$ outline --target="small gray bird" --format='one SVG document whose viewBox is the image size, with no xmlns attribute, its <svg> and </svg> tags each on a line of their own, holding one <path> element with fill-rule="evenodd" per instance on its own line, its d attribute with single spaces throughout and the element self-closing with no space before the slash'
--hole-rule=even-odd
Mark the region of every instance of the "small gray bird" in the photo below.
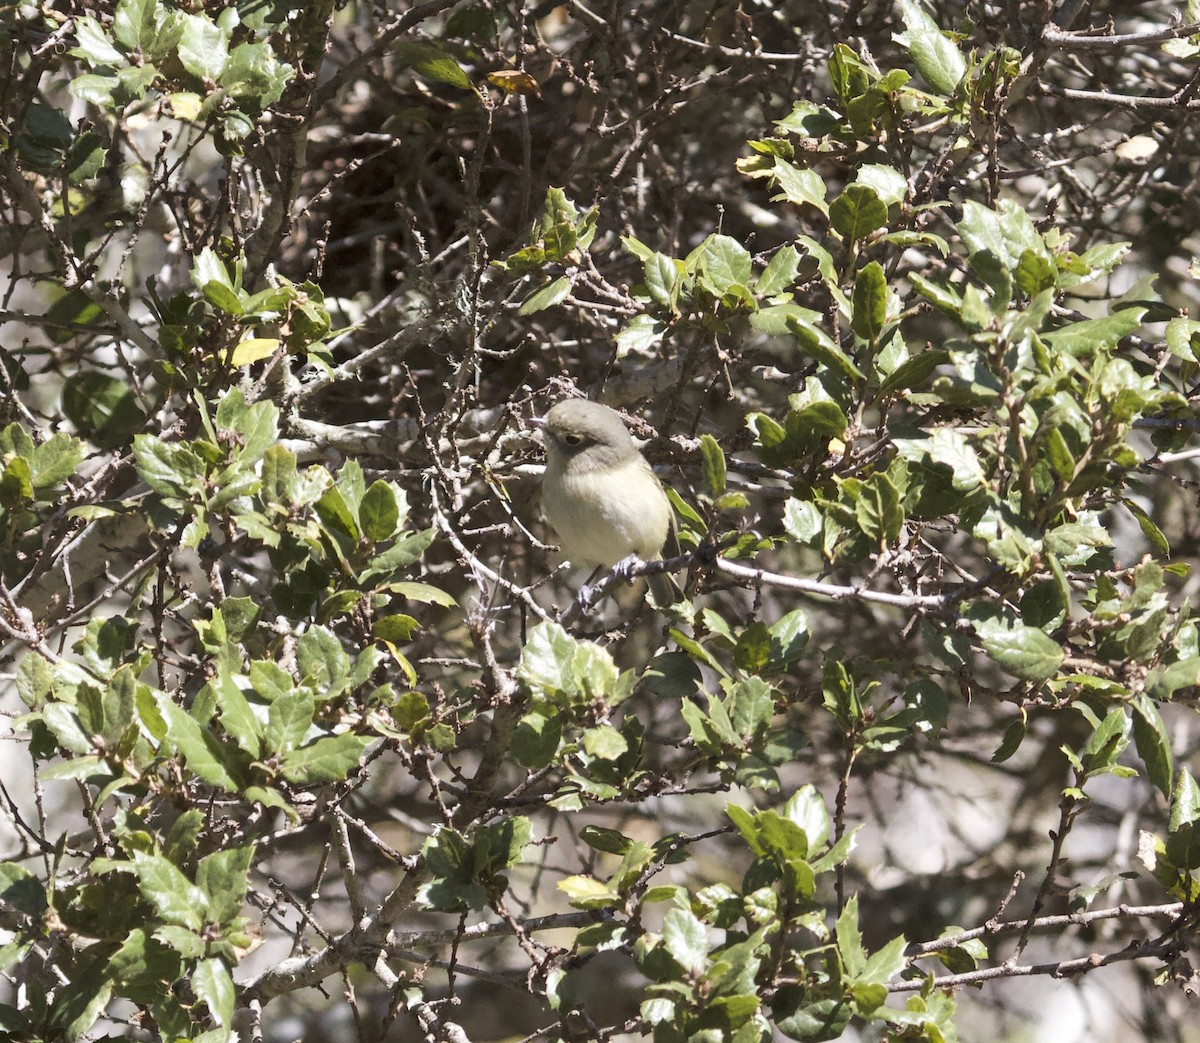
<svg viewBox="0 0 1200 1043">
<path fill-rule="evenodd" d="M 614 410 L 595 402 L 573 399 L 556 403 L 541 422 L 547 462 L 542 485 L 542 501 L 545 517 L 559 538 L 564 555 L 575 565 L 611 567 L 633 554 L 646 561 L 659 557 L 671 529 L 672 511 L 663 487 L 632 439 L 622 419 Z"/>
</svg>

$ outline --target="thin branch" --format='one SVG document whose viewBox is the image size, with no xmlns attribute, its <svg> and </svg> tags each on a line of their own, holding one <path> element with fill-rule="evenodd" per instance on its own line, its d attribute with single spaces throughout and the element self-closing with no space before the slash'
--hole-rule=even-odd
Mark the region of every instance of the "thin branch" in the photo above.
<svg viewBox="0 0 1200 1043">
<path fill-rule="evenodd" d="M 949 988 L 961 985 L 978 983 L 994 979 L 1039 975 L 1062 977 L 1085 972 L 1116 963 L 1152 958 L 1170 959 L 1187 947 L 1184 941 L 1158 942 L 1154 943 L 1135 940 L 1123 949 L 1103 955 L 1095 953 L 1059 962 L 1025 965 L 1005 965 L 934 978 L 934 988 Z M 925 987 L 926 979 L 921 979 L 889 983 L 886 987 L 889 993 L 920 991 Z"/>
<path fill-rule="evenodd" d="M 1132 109 L 1181 109 L 1192 110 L 1200 108 L 1200 98 L 1182 102 L 1177 95 L 1164 97 L 1136 96 L 1117 94 L 1106 91 L 1090 91 L 1043 84 L 1041 90 L 1048 95 L 1067 99 L 1096 102 L 1116 107 Z"/>
<path fill-rule="evenodd" d="M 1034 930 L 1067 926 L 1080 926 L 1099 921 L 1117 918 L 1141 918 L 1155 916 L 1177 916 L 1185 909 L 1182 902 L 1150 906 L 1134 906 L 1122 905 L 1079 913 L 1055 915 L 1036 918 L 1032 923 Z M 966 942 L 982 937 L 1022 931 L 1031 922 L 1024 918 L 1018 920 L 991 922 L 980 927 L 962 931 L 923 943 L 914 943 L 907 948 L 907 955 L 912 959 L 959 946 Z"/>
<path fill-rule="evenodd" d="M 1111 35 L 1099 35 L 1099 30 L 1087 30 L 1067 33 L 1052 23 L 1047 25 L 1041 36 L 1041 43 L 1062 50 L 1112 50 L 1124 48 L 1133 48 L 1194 35 L 1200 32 L 1200 23 L 1190 23 L 1152 32 Z"/>
<path fill-rule="evenodd" d="M 460 929 L 456 927 L 442 930 L 397 932 L 389 949 L 411 949 L 416 947 L 445 945 L 455 942 L 509 935 L 513 933 L 511 925 L 506 921 L 482 922 Z M 555 913 L 522 921 L 522 930 L 529 932 L 585 927 L 597 923 L 597 915 L 590 912 Z"/>
<path fill-rule="evenodd" d="M 842 585 L 790 576 L 738 564 L 726 558 L 717 557 L 712 564 L 717 571 L 751 583 L 769 585 L 838 600 L 853 599 L 908 608 L 939 610 L 948 608 L 965 594 L 965 588 L 959 588 L 946 594 L 936 595 L 901 594 L 873 590 L 860 585 L 852 586 Z"/>
</svg>

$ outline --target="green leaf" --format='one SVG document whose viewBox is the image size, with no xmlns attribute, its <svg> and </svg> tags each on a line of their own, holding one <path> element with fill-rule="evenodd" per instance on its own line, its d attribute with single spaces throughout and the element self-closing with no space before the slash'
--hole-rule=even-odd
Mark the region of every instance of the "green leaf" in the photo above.
<svg viewBox="0 0 1200 1043">
<path fill-rule="evenodd" d="M 1187 361 L 1197 361 L 1197 349 L 1200 345 L 1200 321 L 1182 317 L 1177 317 L 1167 322 L 1165 329 L 1165 340 L 1168 347 L 1174 355 Z"/>
<path fill-rule="evenodd" d="M 854 503 L 856 520 L 861 531 L 881 549 L 893 543 L 899 536 L 904 520 L 904 515 L 899 492 L 886 474 L 878 473 L 862 484 Z"/>
<path fill-rule="evenodd" d="M 1165 666 L 1158 666 L 1152 669 L 1146 678 L 1146 691 L 1154 700 L 1168 700 L 1178 689 L 1194 687 L 1200 683 L 1200 658 L 1190 657 Z"/>
<path fill-rule="evenodd" d="M 331 533 L 341 536 L 353 542 L 357 542 L 361 535 L 358 523 L 341 490 L 336 487 L 329 487 L 315 505 L 318 516 Z"/>
<path fill-rule="evenodd" d="M 1169 544 L 1164 533 L 1137 502 L 1130 498 L 1125 498 L 1120 501 L 1137 521 L 1142 532 L 1152 547 L 1164 558 L 1169 558 L 1171 553 Z"/>
<path fill-rule="evenodd" d="M 358 514 L 362 532 L 368 539 L 379 541 L 387 539 L 393 535 L 399 522 L 399 511 L 395 491 L 390 484 L 382 480 L 376 480 L 367 490 L 359 506 Z"/>
<path fill-rule="evenodd" d="M 280 772 L 291 782 L 304 785 L 317 783 L 343 781 L 357 765 L 372 739 L 347 732 L 337 736 L 324 737 L 303 747 L 286 752 L 280 760 Z"/>
<path fill-rule="evenodd" d="M 231 275 L 226 265 L 219 255 L 210 247 L 205 247 L 195 257 L 190 276 L 194 284 L 198 289 L 203 290 L 205 286 L 212 284 L 218 284 L 235 293 L 235 286 Z"/>
<path fill-rule="evenodd" d="M 691 738 L 697 747 L 709 753 L 719 754 L 724 751 L 725 742 L 714 723 L 703 711 L 698 704 L 689 699 L 684 699 L 680 706 L 680 714 L 689 729 Z"/>
<path fill-rule="evenodd" d="M 793 609 L 770 626 L 771 644 L 770 658 L 773 665 L 787 665 L 799 659 L 807 646 L 809 634 L 806 612 L 802 609 Z"/>
<path fill-rule="evenodd" d="M 673 907 L 664 915 L 662 936 L 664 949 L 689 973 L 697 974 L 705 968 L 709 949 L 707 927 L 689 911 Z"/>
<path fill-rule="evenodd" d="M 396 579 L 398 575 L 420 559 L 424 552 L 432 544 L 435 533 L 431 528 L 417 533 L 403 535 L 387 549 L 371 558 L 369 568 L 359 577 L 361 584 L 368 585 Z M 393 486 L 393 490 L 397 495 L 397 505 L 400 510 L 401 520 L 407 517 L 407 503 L 401 503 L 400 491 Z"/>
<path fill-rule="evenodd" d="M 837 950 L 846 976 L 852 980 L 860 976 L 866 964 L 866 955 L 862 942 L 862 938 L 858 920 L 858 895 L 853 895 L 847 901 L 836 923 L 836 938 Z"/>
<path fill-rule="evenodd" d="M 514 733 L 511 748 L 513 755 L 519 763 L 528 768 L 539 770 L 549 765 L 557 752 L 562 738 L 562 718 L 556 714 L 548 716 L 542 713 L 532 712 L 522 717 Z"/>
<path fill-rule="evenodd" d="M 887 394 L 895 391 L 912 389 L 920 384 L 931 375 L 933 371 L 950 360 L 950 353 L 944 350 L 934 349 L 924 351 L 901 364 L 883 381 L 880 388 L 881 394 Z"/>
<path fill-rule="evenodd" d="M 280 695 L 271 702 L 267 714 L 267 722 L 263 731 L 263 745 L 269 756 L 293 750 L 303 742 L 313 724 L 316 708 L 315 696 L 308 688 L 298 688 Z"/>
<path fill-rule="evenodd" d="M 760 672 L 769 664 L 771 656 L 771 634 L 766 625 L 756 619 L 739 634 L 734 653 L 734 661 L 739 670 L 752 674 Z"/>
<path fill-rule="evenodd" d="M 208 898 L 208 922 L 224 925 L 233 922 L 241 913 L 248 887 L 248 876 L 254 853 L 254 845 L 243 845 L 224 849 L 205 856 L 198 862 L 195 881 Z"/>
<path fill-rule="evenodd" d="M 40 916 L 49 907 L 44 886 L 34 874 L 12 862 L 0 862 L 0 901 L 8 908 L 35 918 Z"/>
<path fill-rule="evenodd" d="M 662 307 L 677 311 L 677 299 L 682 280 L 682 265 L 673 258 L 658 252 L 653 252 L 643 263 L 645 290 L 651 300 Z"/>
<path fill-rule="evenodd" d="M 64 343 L 80 333 L 96 330 L 102 322 L 105 314 L 102 307 L 81 291 L 72 290 L 57 297 L 46 312 L 46 319 L 51 321 L 47 332 L 55 343 Z"/>
<path fill-rule="evenodd" d="M 572 282 L 569 277 L 563 276 L 542 287 L 529 296 L 521 305 L 518 310 L 518 314 L 522 316 L 530 315 L 557 305 L 569 295 L 572 289 Z"/>
<path fill-rule="evenodd" d="M 1030 216 L 1024 208 L 1009 200 L 1001 200 L 994 210 L 972 199 L 963 202 L 963 215 L 958 224 L 958 230 L 974 261 L 975 255 L 991 255 L 993 264 L 998 263 L 1008 273 L 1018 268 L 1022 255 L 1028 250 L 1043 255 L 1047 254 L 1047 249 Z"/>
<path fill-rule="evenodd" d="M 113 24 L 113 33 L 117 40 L 129 51 L 142 50 L 149 51 L 156 36 L 156 16 L 158 12 L 158 0 L 119 0 L 114 11 Z"/>
<path fill-rule="evenodd" d="M 815 1043 L 841 1038 L 854 1013 L 854 1006 L 840 993 L 833 998 L 799 985 L 783 985 L 772 998 L 772 1015 L 775 1025 L 782 1034 L 801 1043 Z"/>
<path fill-rule="evenodd" d="M 337 636 L 324 626 L 312 626 L 297 641 L 296 656 L 302 681 L 307 684 L 339 690 L 350 674 L 350 660 Z"/>
<path fill-rule="evenodd" d="M 92 370 L 84 370 L 69 376 L 62 390 L 62 410 L 81 435 L 92 440 L 102 449 L 110 449 L 127 444 L 134 432 L 142 430 L 146 421 L 146 416 L 127 381 Z"/>
<path fill-rule="evenodd" d="M 752 280 L 752 267 L 750 254 L 742 244 L 732 237 L 721 235 L 709 235 L 693 255 L 696 259 L 696 268 L 700 284 L 714 296 L 720 298 L 736 286 L 748 287 Z"/>
<path fill-rule="evenodd" d="M 726 463 L 723 451 L 715 439 L 711 435 L 705 434 L 701 436 L 701 451 L 705 484 L 709 495 L 715 498 L 721 495 L 726 489 Z"/>
<path fill-rule="evenodd" d="M 64 156 L 64 164 L 70 183 L 79 184 L 95 177 L 103 166 L 107 153 L 103 138 L 95 132 L 85 131 L 76 137 Z"/>
<path fill-rule="evenodd" d="M 74 56 L 84 58 L 93 68 L 108 66 L 116 67 L 125 63 L 125 55 L 115 47 L 99 21 L 91 16 L 83 15 L 73 19 L 77 46 L 69 52 Z"/>
<path fill-rule="evenodd" d="M 818 329 L 823 317 L 820 313 L 793 303 L 783 303 L 760 308 L 749 317 L 750 326 L 759 332 L 774 336 L 782 336 L 789 333 L 788 320 L 793 319 L 802 324 L 807 324 Z"/>
<path fill-rule="evenodd" d="M 190 983 L 198 998 L 206 1004 L 213 1019 L 219 1026 L 230 1027 L 234 1012 L 236 994 L 231 972 L 224 959 L 217 957 L 211 957 L 197 962 L 189 978 Z"/>
<path fill-rule="evenodd" d="M 452 595 L 440 589 L 424 583 L 416 582 L 393 582 L 385 585 L 382 589 L 392 592 L 397 596 L 408 600 L 426 604 L 432 604 L 447 608 L 453 608 L 457 606 L 457 602 Z"/>
<path fill-rule="evenodd" d="M 446 50 L 434 43 L 425 41 L 416 41 L 393 45 L 388 51 L 399 68 L 410 68 L 423 77 L 476 93 L 476 89 L 461 66 Z"/>
<path fill-rule="evenodd" d="M 824 521 L 818 507 L 810 501 L 791 498 L 784 504 L 783 521 L 785 530 L 792 539 L 802 544 L 810 544 L 820 536 L 823 530 Z"/>
<path fill-rule="evenodd" d="M 1185 767 L 1179 771 L 1175 787 L 1171 794 L 1170 811 L 1168 829 L 1173 832 L 1177 830 L 1184 824 L 1200 820 L 1200 790 L 1189 770 Z"/>
<path fill-rule="evenodd" d="M 227 669 L 223 665 L 211 686 L 215 694 L 221 723 L 227 733 L 232 736 L 239 746 L 254 758 L 258 757 L 262 751 L 261 726 L 248 701 Z"/>
<path fill-rule="evenodd" d="M 1114 347 L 1125 337 L 1137 331 L 1141 326 L 1146 309 L 1142 307 L 1121 309 L 1108 317 L 1080 321 L 1043 334 L 1043 339 L 1056 349 L 1078 358 L 1089 358 Z"/>
<path fill-rule="evenodd" d="M 1069 482 L 1075 477 L 1076 462 L 1060 429 L 1056 427 L 1052 427 L 1047 431 L 1042 445 L 1046 459 L 1055 473 L 1064 483 Z"/>
<path fill-rule="evenodd" d="M 237 792 L 240 787 L 232 772 L 227 753 L 210 731 L 201 727 L 194 718 L 182 709 L 166 693 L 154 692 L 155 706 L 166 723 L 170 741 L 184 758 L 189 769 L 206 782 L 230 792 Z"/>
<path fill-rule="evenodd" d="M 244 413 L 227 428 L 240 436 L 239 443 L 234 455 L 239 463 L 257 463 L 279 439 L 279 409 L 273 402 L 259 401 L 246 408 Z M 223 427 L 227 426 L 221 422 L 220 406 L 218 412 L 218 423 Z M 232 391 L 226 400 L 232 396 Z"/>
<path fill-rule="evenodd" d="M 629 743 L 622 734 L 610 725 L 604 724 L 584 731 L 582 741 L 584 749 L 590 756 L 609 761 L 615 761 L 629 751 Z"/>
<path fill-rule="evenodd" d="M 872 261 L 859 271 L 855 281 L 852 297 L 852 328 L 856 334 L 873 345 L 877 340 L 885 325 L 887 305 L 887 288 L 886 277 L 882 267 L 878 262 Z"/>
<path fill-rule="evenodd" d="M 532 839 L 532 821 L 523 815 L 504 818 L 476 827 L 472 840 L 475 849 L 473 861 L 477 871 L 492 873 L 512 868 L 520 862 L 523 851 Z"/>
<path fill-rule="evenodd" d="M 590 847 L 596 850 L 622 856 L 629 850 L 633 842 L 623 834 L 616 830 L 593 825 L 587 825 L 580 832 L 580 838 Z"/>
<path fill-rule="evenodd" d="M 771 172 L 780 191 L 772 200 L 784 199 L 798 206 L 811 205 L 823 214 L 829 214 L 829 208 L 826 202 L 826 186 L 823 178 L 815 170 L 799 168 L 781 159 L 777 159 Z"/>
<path fill-rule="evenodd" d="M 947 466 L 951 471 L 953 486 L 957 492 L 969 492 L 983 485 L 986 477 L 978 454 L 963 432 L 949 427 L 939 427 L 932 436 L 916 439 L 895 438 L 894 444 L 903 459 L 915 462 L 929 461 Z"/>
<path fill-rule="evenodd" d="M 215 24 L 205 14 L 183 14 L 183 29 L 178 48 L 179 60 L 189 72 L 213 85 L 219 80 L 227 65 L 229 56 L 228 47 L 230 34 Z"/>
<path fill-rule="evenodd" d="M 245 42 L 234 47 L 218 85 L 243 104 L 261 110 L 279 100 L 287 84 L 295 74 L 295 69 L 289 64 L 280 62 L 269 43 Z M 225 133 L 236 137 L 248 135 L 254 127 L 245 113 L 232 112 L 234 122 L 225 124 Z"/>
<path fill-rule="evenodd" d="M 830 221 L 834 229 L 848 242 L 857 243 L 887 223 L 887 208 L 872 189 L 864 185 L 850 184 L 829 208 Z"/>
<path fill-rule="evenodd" d="M 1040 630 L 1018 623 L 1009 624 L 1004 621 L 978 619 L 972 611 L 968 616 L 972 619 L 986 654 L 1007 671 L 1022 680 L 1041 681 L 1054 676 L 1066 656 L 1060 644 Z"/>
<path fill-rule="evenodd" d="M 151 904 L 164 921 L 198 931 L 203 924 L 207 910 L 206 896 L 198 887 L 189 881 L 177 867 L 165 858 L 140 851 L 133 851 L 133 868 L 138 878 L 140 892 Z"/>
<path fill-rule="evenodd" d="M 89 1031 L 110 1002 L 113 992 L 109 962 L 115 946 L 108 942 L 99 942 L 87 947 L 72 962 L 73 974 L 55 990 L 54 1001 L 48 1013 L 46 1034 L 39 1031 L 36 1038 L 75 1041 L 92 1035 Z"/>
<path fill-rule="evenodd" d="M 1171 790 L 1174 768 L 1169 732 L 1154 702 L 1143 693 L 1137 693 L 1132 702 L 1133 715 L 1132 731 L 1138 753 L 1146 767 L 1146 774 L 1150 781 L 1169 799 Z"/>
<path fill-rule="evenodd" d="M 1029 297 L 1035 297 L 1043 291 L 1052 289 L 1057 281 L 1057 269 L 1053 261 L 1043 254 L 1027 248 L 1021 255 L 1014 273 L 1014 279 L 1019 289 Z"/>
<path fill-rule="evenodd" d="M 880 985 L 885 985 L 907 967 L 905 949 L 908 943 L 902 934 L 894 938 L 882 948 L 872 953 L 868 958 L 860 976 L 860 981 Z"/>
<path fill-rule="evenodd" d="M 85 74 L 76 77 L 71 81 L 70 88 L 71 94 L 85 102 L 104 108 L 114 105 L 114 93 L 119 89 L 121 81 L 115 76 Z"/>
<path fill-rule="evenodd" d="M 803 350 L 829 368 L 853 380 L 865 380 L 865 375 L 856 364 L 830 337 L 817 327 L 790 317 L 786 320 L 788 328 L 799 342 Z"/>
<path fill-rule="evenodd" d="M 124 103 L 142 99 L 148 90 L 159 77 L 159 70 L 152 62 L 141 66 L 127 66 L 118 70 L 114 91 L 114 100 Z"/>
<path fill-rule="evenodd" d="M 1170 865 L 1181 870 L 1189 870 L 1200 869 L 1200 823 L 1189 822 L 1170 832 L 1165 845 L 1165 856 Z"/>
<path fill-rule="evenodd" d="M 623 358 L 631 353 L 640 354 L 648 353 L 660 343 L 667 328 L 667 323 L 653 315 L 645 313 L 634 316 L 617 334 L 615 340 L 618 358 Z"/>
<path fill-rule="evenodd" d="M 807 851 L 814 851 L 827 841 L 831 832 L 831 822 L 824 800 L 814 784 L 808 783 L 799 788 L 789 799 L 783 809 L 783 815 L 803 831 L 807 841 Z"/>
<path fill-rule="evenodd" d="M 392 708 L 392 715 L 403 730 L 412 731 L 414 727 L 430 717 L 430 702 L 417 691 L 406 691 Z"/>
<path fill-rule="evenodd" d="M 0 469 L 0 507 L 11 509 L 33 499 L 32 471 L 28 460 L 19 456 L 9 459 Z"/>
<path fill-rule="evenodd" d="M 261 615 L 262 608 L 254 599 L 247 597 L 227 597 L 221 603 L 220 612 L 225 622 L 227 634 L 231 641 L 242 642 L 253 630 Z"/>
<path fill-rule="evenodd" d="M 376 619 L 372 626 L 372 634 L 375 639 L 396 644 L 408 642 L 416 632 L 420 630 L 420 623 L 410 615 L 395 613 Z"/>
<path fill-rule="evenodd" d="M 606 884 L 589 876 L 574 875 L 565 878 L 557 883 L 557 888 L 565 894 L 573 907 L 581 909 L 601 909 L 620 905 L 621 897 Z"/>
<path fill-rule="evenodd" d="M 904 175 L 894 168 L 889 166 L 868 163 L 859 166 L 853 182 L 863 185 L 873 190 L 881 201 L 887 206 L 899 204 L 908 196 L 908 182 Z"/>
<path fill-rule="evenodd" d="M 759 276 L 754 288 L 757 293 L 765 297 L 775 296 L 791 288 L 799 272 L 800 254 L 792 245 L 786 245 L 775 253 L 770 262 Z"/>
<path fill-rule="evenodd" d="M 936 90 L 944 94 L 953 94 L 966 72 L 966 63 L 957 45 L 942 33 L 937 24 L 923 9 L 916 0 L 898 0 L 907 31 L 896 36 L 897 41 L 905 46 L 924 79 Z"/>
<path fill-rule="evenodd" d="M 863 718 L 863 709 L 852 677 L 844 664 L 836 660 L 827 659 L 824 665 L 822 686 L 823 704 L 833 715 L 839 727 L 847 733 L 857 729 Z"/>
<path fill-rule="evenodd" d="M 518 672 L 521 679 L 536 695 L 551 699 L 562 696 L 591 698 L 592 694 L 601 696 L 620 688 L 620 673 L 610 653 L 599 645 L 575 639 L 558 624 L 546 622 L 533 628 L 522 651 Z"/>
</svg>

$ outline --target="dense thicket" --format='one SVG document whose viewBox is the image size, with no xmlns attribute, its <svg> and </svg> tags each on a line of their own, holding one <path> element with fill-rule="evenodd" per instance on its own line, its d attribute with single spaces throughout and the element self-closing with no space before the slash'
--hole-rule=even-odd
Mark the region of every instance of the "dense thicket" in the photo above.
<svg viewBox="0 0 1200 1043">
<path fill-rule="evenodd" d="M 14 5 L 0 10 L 0 230 L 4 260 L 0 386 L 0 692 L 8 719 L 0 841 L 0 1030 L 13 1039 L 555 1039 L 758 1040 L 1015 1038 L 1189 1039 L 1200 800 L 1192 774 L 1200 635 L 1191 613 L 1199 532 L 1194 414 L 1200 323 L 1192 319 L 1200 5 L 1153 2 L 470 2 L 395 5 L 123 0 Z M 672 493 L 680 548 L 667 562 L 684 591 L 667 606 L 607 575 L 591 604 L 575 600 L 583 574 L 562 565 L 538 510 L 536 415 L 578 393 L 620 408 Z"/>
</svg>

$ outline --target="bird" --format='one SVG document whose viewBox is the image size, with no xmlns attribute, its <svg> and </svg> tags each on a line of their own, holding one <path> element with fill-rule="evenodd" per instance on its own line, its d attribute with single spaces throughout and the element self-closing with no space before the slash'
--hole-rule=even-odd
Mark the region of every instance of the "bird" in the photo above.
<svg viewBox="0 0 1200 1043">
<path fill-rule="evenodd" d="M 601 403 L 580 399 L 568 399 L 555 404 L 540 421 L 546 455 L 546 466 L 542 484 L 542 507 L 545 518 L 558 537 L 564 556 L 575 565 L 608 568 L 621 565 L 633 557 L 648 560 L 659 558 L 672 528 L 673 513 L 663 486 L 636 445 L 619 413 Z"/>
</svg>

